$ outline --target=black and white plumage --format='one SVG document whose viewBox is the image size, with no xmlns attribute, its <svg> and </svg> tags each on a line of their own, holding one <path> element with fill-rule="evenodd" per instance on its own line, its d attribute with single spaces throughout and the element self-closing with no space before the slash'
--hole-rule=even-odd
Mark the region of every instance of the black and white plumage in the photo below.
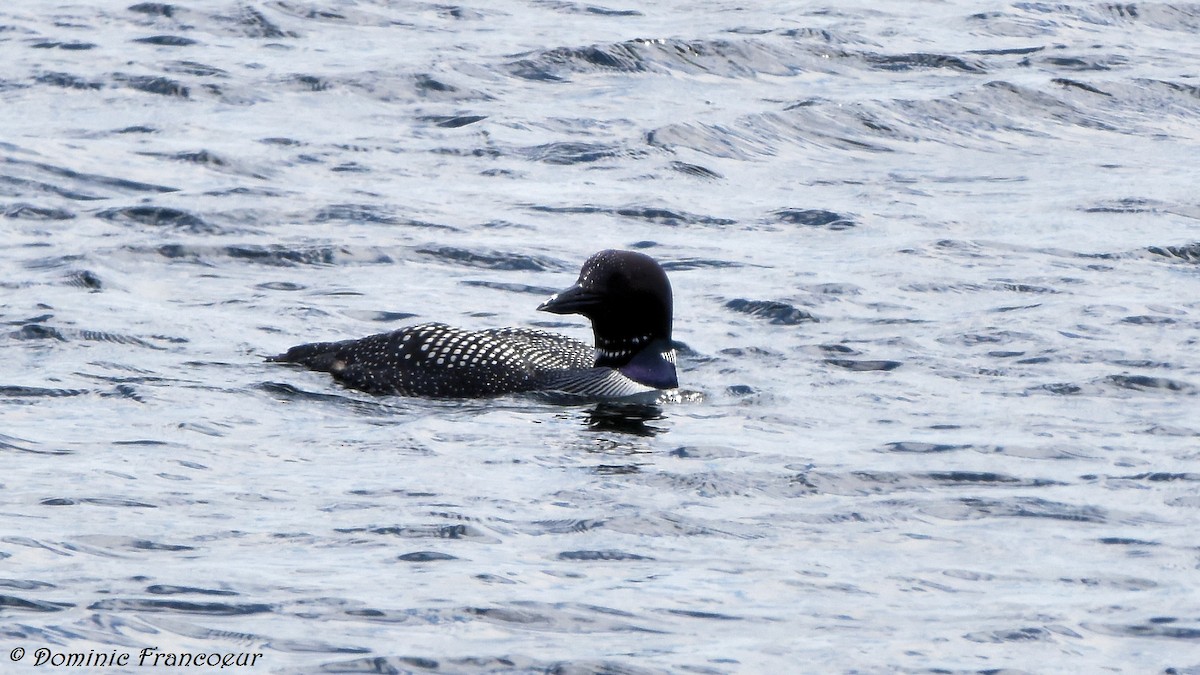
<svg viewBox="0 0 1200 675">
<path fill-rule="evenodd" d="M 561 335 L 535 329 L 505 328 L 469 331 L 438 323 L 422 324 L 354 340 L 299 345 L 268 360 L 297 364 L 330 374 L 342 384 L 371 393 L 448 398 L 480 397 L 519 392 L 558 392 L 602 399 L 621 398 L 678 387 L 674 350 L 671 340 L 673 303 L 670 284 L 662 267 L 648 255 L 630 251 L 604 250 L 585 261 L 576 284 L 549 299 L 537 309 L 558 314 L 581 314 L 592 321 L 595 347 Z"/>
</svg>

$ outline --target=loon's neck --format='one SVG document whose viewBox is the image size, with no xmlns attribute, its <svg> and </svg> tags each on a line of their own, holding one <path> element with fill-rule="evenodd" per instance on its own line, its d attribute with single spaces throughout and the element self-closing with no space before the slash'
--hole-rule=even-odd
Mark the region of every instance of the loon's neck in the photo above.
<svg viewBox="0 0 1200 675">
<path fill-rule="evenodd" d="M 647 335 L 618 339 L 596 337 L 595 366 L 613 368 L 636 382 L 659 389 L 670 389 L 678 387 L 678 382 L 675 364 L 675 352 L 669 338 L 657 338 Z"/>
<path fill-rule="evenodd" d="M 622 336 L 618 337 L 600 335 L 595 334 L 595 366 L 602 367 L 619 368 L 627 363 L 651 344 L 657 340 L 651 334 Z"/>
</svg>

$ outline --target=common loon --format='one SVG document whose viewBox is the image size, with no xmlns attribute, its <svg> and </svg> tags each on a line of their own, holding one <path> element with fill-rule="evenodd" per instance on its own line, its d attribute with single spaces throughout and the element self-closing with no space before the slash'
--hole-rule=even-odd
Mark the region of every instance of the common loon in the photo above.
<svg viewBox="0 0 1200 675">
<path fill-rule="evenodd" d="M 327 372 L 344 385 L 371 393 L 444 398 L 469 398 L 521 392 L 558 392 L 600 399 L 621 398 L 678 387 L 672 333 L 673 294 L 666 273 L 652 257 L 633 251 L 605 250 L 593 255 L 583 264 L 577 283 L 550 298 L 537 309 L 557 314 L 581 314 L 592 321 L 595 349 L 580 341 L 546 331 L 521 328 L 505 328 L 469 331 L 438 323 L 421 324 L 354 340 L 303 344 L 267 360 L 299 364 L 316 371 Z"/>
</svg>

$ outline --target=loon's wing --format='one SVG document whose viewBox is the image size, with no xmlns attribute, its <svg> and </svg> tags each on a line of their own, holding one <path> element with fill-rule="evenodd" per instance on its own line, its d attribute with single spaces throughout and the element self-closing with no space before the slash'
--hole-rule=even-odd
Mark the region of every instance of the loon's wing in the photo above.
<svg viewBox="0 0 1200 675">
<path fill-rule="evenodd" d="M 371 393 L 448 397 L 484 396 L 527 390 L 534 386 L 528 365 L 514 346 L 493 337 L 436 323 L 429 323 L 353 340 L 299 345 L 270 360 L 299 364 L 314 370 L 327 372 L 344 385 Z"/>
<path fill-rule="evenodd" d="M 371 393 L 447 397 L 482 396 L 536 390 L 595 398 L 612 399 L 658 391 L 655 379 L 644 385 L 613 368 L 594 366 L 594 350 L 587 344 L 551 332 L 523 328 L 503 328 L 472 332 L 440 324 L 424 324 L 353 340 L 305 344 L 294 347 L 270 360 L 297 364 L 328 373 L 344 385 Z"/>
<path fill-rule="evenodd" d="M 480 331 L 482 333 L 509 343 L 520 346 L 520 350 L 535 368 L 556 369 L 587 369 L 593 366 L 595 357 L 593 348 L 582 342 L 555 333 L 534 329 L 509 327 Z"/>
</svg>

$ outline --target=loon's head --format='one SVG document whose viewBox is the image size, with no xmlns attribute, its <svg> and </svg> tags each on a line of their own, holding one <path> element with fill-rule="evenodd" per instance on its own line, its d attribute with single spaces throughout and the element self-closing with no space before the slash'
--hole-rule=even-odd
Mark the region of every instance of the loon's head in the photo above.
<svg viewBox="0 0 1200 675">
<path fill-rule="evenodd" d="M 546 300 L 538 309 L 558 314 L 581 314 L 591 320 L 595 337 L 596 365 L 622 369 L 652 344 L 658 354 L 673 354 L 671 344 L 673 303 L 671 286 L 664 270 L 652 257 L 637 252 L 616 250 L 605 250 L 595 254 L 584 263 L 576 284 Z M 674 368 L 672 364 L 669 378 L 674 379 Z"/>
</svg>

